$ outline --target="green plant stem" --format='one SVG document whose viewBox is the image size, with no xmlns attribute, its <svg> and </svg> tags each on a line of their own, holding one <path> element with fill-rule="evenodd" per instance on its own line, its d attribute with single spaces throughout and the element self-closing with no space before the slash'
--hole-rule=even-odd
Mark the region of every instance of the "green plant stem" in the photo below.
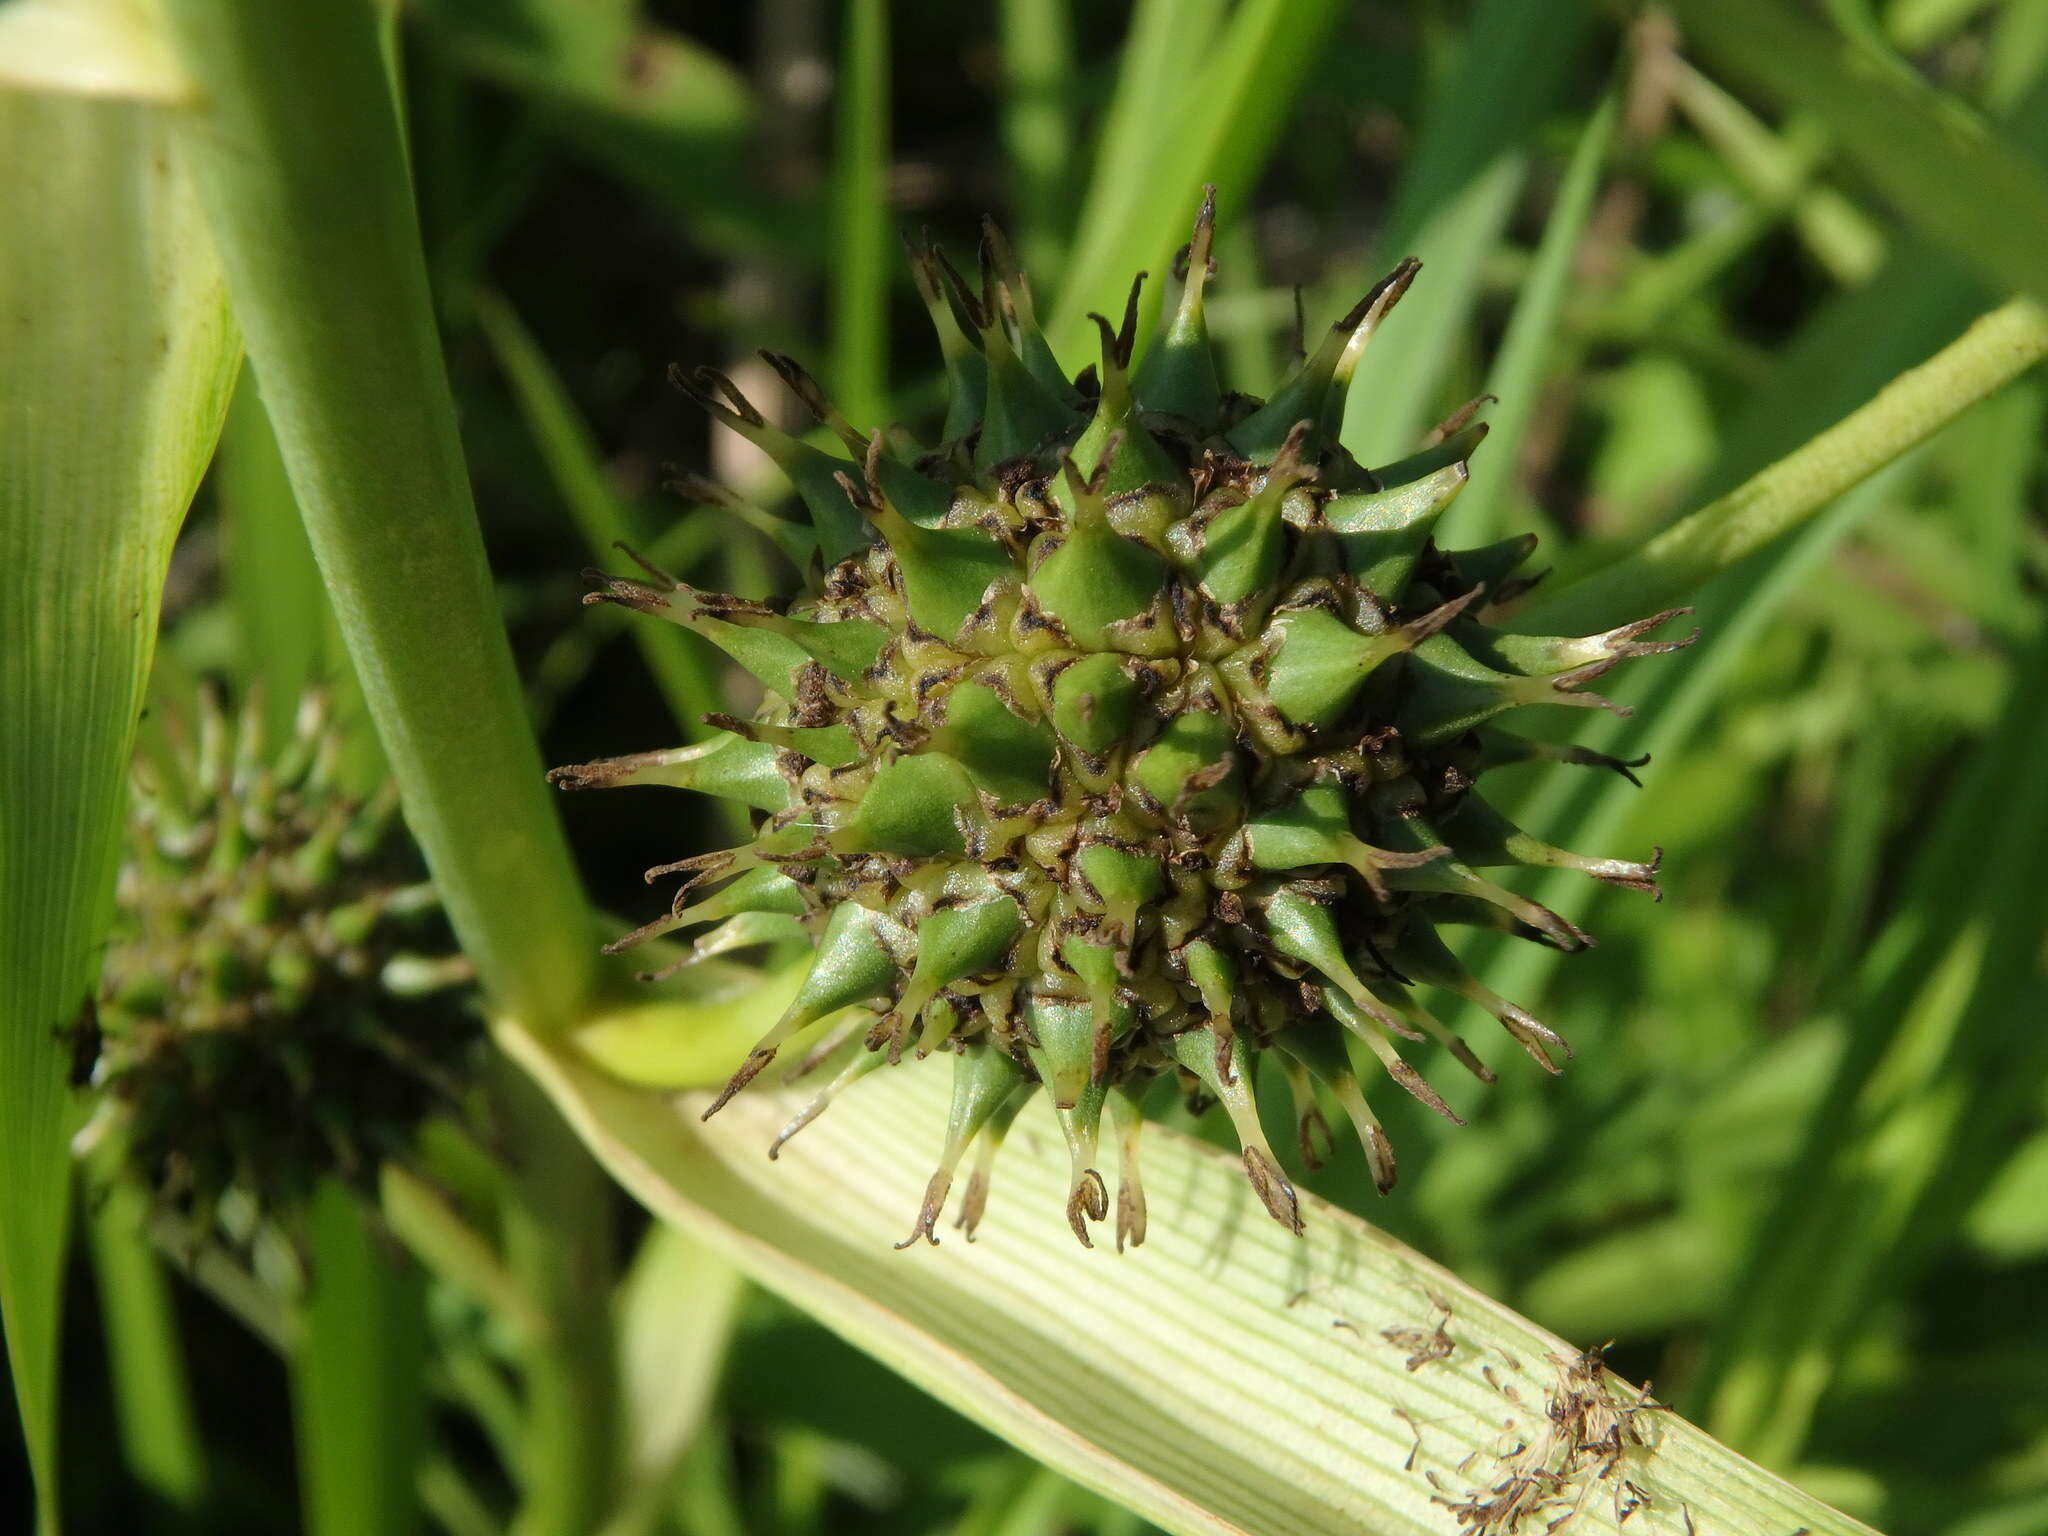
<svg viewBox="0 0 2048 1536">
<path fill-rule="evenodd" d="M 315 0 L 285 8 L 174 0 L 166 8 L 176 42 L 199 91 L 184 136 L 293 489 L 418 839 L 458 934 L 497 1006 L 548 1032 L 574 1017 L 590 990 L 594 970 L 585 912 L 522 713 L 513 662 L 497 614 L 433 319 L 408 172 L 379 52 L 373 9 L 357 0 Z"/>
<path fill-rule="evenodd" d="M 853 421 L 866 422 L 888 420 L 886 362 L 891 243 L 886 183 L 889 152 L 889 18 L 887 0 L 855 0 L 844 8 L 830 206 L 832 261 L 830 267 L 833 368 L 832 381 L 837 404 Z"/>
<path fill-rule="evenodd" d="M 2017 299 L 1980 318 L 1962 336 L 1920 366 L 1902 374 L 1861 408 L 1724 496 L 1687 516 L 1636 552 L 1534 603 L 1514 616 L 1514 628 L 1534 633 L 1561 624 L 1591 633 L 1673 601 L 1810 518 L 1832 500 L 2048 355 L 2048 313 L 2029 299 Z"/>
<path fill-rule="evenodd" d="M 549 1036 L 561 1033 L 588 1003 L 596 977 L 589 917 L 546 791 L 492 591 L 434 321 L 408 168 L 379 47 L 376 10 L 358 0 L 306 0 L 289 8 L 175 0 L 165 7 L 176 45 L 198 89 L 183 132 L 294 493 L 416 835 L 457 933 L 497 1011 Z M 552 1324 L 524 1357 L 533 1424 L 522 1532 L 582 1534 L 599 1526 L 612 1486 L 616 1450 L 607 1425 L 614 1370 L 608 1333 L 592 1326 L 607 1257 L 591 1240 L 607 1209 L 602 1179 L 536 1097 L 512 1091 L 507 1140 L 521 1153 L 513 1183 L 523 1211 L 511 1265 Z"/>
</svg>

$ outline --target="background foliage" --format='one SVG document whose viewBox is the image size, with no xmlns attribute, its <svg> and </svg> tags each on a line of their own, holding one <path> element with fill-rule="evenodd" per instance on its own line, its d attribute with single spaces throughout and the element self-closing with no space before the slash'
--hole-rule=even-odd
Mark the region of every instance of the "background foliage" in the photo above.
<svg viewBox="0 0 2048 1536">
<path fill-rule="evenodd" d="M 671 461 L 772 497 L 776 482 L 665 386 L 670 361 L 726 366 L 756 398 L 775 398 L 755 346 L 804 356 L 857 420 L 930 415 L 938 367 L 893 232 L 926 224 L 964 251 L 984 211 L 1005 220 L 1070 361 L 1137 266 L 1161 273 L 1205 181 L 1225 209 L 1211 319 L 1241 383 L 1261 391 L 1290 357 L 1297 286 L 1310 316 L 1337 312 L 1392 258 L 1413 250 L 1427 270 L 1360 372 L 1350 433 L 1384 458 L 1475 392 L 1501 397 L 1455 535 L 1472 541 L 1537 528 L 1558 584 L 1626 550 L 1824 429 L 2012 292 L 2048 293 L 2048 5 L 2039 0 L 1701 0 L 1656 10 L 1514 0 L 1141 0 L 1131 9 L 1040 0 L 779 0 L 722 8 L 580 0 L 421 0 L 396 29 L 393 55 L 435 306 L 498 599 L 547 761 L 575 762 L 688 736 L 731 681 L 694 639 L 584 610 L 576 572 L 625 536 L 695 584 L 765 596 L 784 576 L 770 544 L 660 490 Z M 2044 706 L 2042 380 L 2028 375 L 1698 594 L 1703 643 L 1616 686 L 1640 711 L 1579 738 L 1654 758 L 1644 782 L 1530 780 L 1519 820 L 1568 847 L 1665 855 L 1663 904 L 1567 884 L 1544 894 L 1602 940 L 1580 960 L 1478 947 L 1499 990 L 1542 1002 L 1580 1052 L 1562 1081 L 1506 1067 L 1456 1130 L 1388 1101 L 1405 1182 L 1384 1201 L 1348 1152 L 1310 1184 L 1566 1338 L 1595 1344 L 1718 1437 L 1888 1530 L 1998 1536 L 2048 1530 L 2048 1046 L 2042 1038 Z M 310 1240 L 335 1286 L 293 1320 L 359 1378 L 282 1365 L 236 1275 L 173 1282 L 117 1241 L 123 1202 L 84 1200 L 61 1348 L 69 1528 L 289 1529 L 307 1486 L 343 1489 L 325 1528 L 350 1529 L 349 1491 L 386 1487 L 431 1424 L 420 1486 L 436 1521 L 459 1536 L 494 1529 L 523 1462 L 500 1368 L 518 1324 L 480 1301 L 498 1276 L 449 1248 L 435 1203 L 465 1176 L 452 1146 L 421 1181 L 387 1175 L 384 1221 L 427 1265 L 393 1266 L 394 1237 L 322 1211 Z M 618 1529 L 722 1534 L 1138 1532 L 1137 1518 L 1043 1470 L 672 1235 L 637 1247 L 615 1308 L 631 1394 L 672 1385 L 667 1434 L 627 1448 L 636 1497 Z M 245 384 L 169 570 L 164 666 L 290 684 L 335 664 L 263 404 Z M 601 909 L 644 907 L 637 869 L 721 841 L 717 810 L 594 795 L 564 802 L 571 846 Z M 644 1218 L 592 1186 L 524 1191 L 531 1219 L 580 1208 L 611 1264 L 634 1254 Z M 292 1404 L 306 1423 L 337 1412 L 363 1434 L 341 1471 L 291 1447 Z M 431 1340 L 427 1379 L 379 1380 L 363 1337 Z M 0 1522 L 27 1527 L 26 1450 L 6 1444 Z"/>
</svg>

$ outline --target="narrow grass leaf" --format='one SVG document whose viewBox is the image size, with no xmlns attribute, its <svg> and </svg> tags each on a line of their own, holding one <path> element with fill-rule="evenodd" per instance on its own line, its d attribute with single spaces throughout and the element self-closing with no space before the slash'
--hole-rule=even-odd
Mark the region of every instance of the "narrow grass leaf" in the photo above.
<svg viewBox="0 0 2048 1536">
<path fill-rule="evenodd" d="M 1145 56 L 1146 63 L 1179 62 L 1182 74 L 1146 74 L 1160 107 L 1152 116 L 1114 119 L 1077 228 L 1079 236 L 1047 334 L 1058 357 L 1086 356 L 1096 337 L 1088 312 L 1116 313 L 1135 271 L 1150 272 L 1145 312 L 1155 314 L 1172 254 L 1192 224 L 1205 180 L 1217 186 L 1219 218 L 1230 219 L 1272 150 L 1293 99 L 1342 7 L 1333 0 L 1242 0 L 1206 50 L 1191 39 L 1214 6 L 1159 4 L 1140 20 L 1173 30 Z M 1175 11 L 1193 11 L 1194 26 L 1185 30 Z"/>
<path fill-rule="evenodd" d="M 1129 281 L 1128 271 L 1141 269 L 1156 232 L 1135 223 L 1119 223 L 1121 206 L 1145 183 L 1152 161 L 1166 143 L 1161 128 L 1180 108 L 1186 83 L 1213 45 L 1226 8 L 1226 0 L 1137 0 L 1098 133 L 1075 227 L 1077 240 L 1062 256 L 1068 275 L 1085 246 L 1101 246 L 1101 255 L 1089 250 L 1086 260 L 1100 272 L 1099 282 Z M 1127 253 L 1131 265 L 1119 280 L 1115 249 Z M 1076 300 L 1079 315 L 1097 301 Z"/>
<path fill-rule="evenodd" d="M 0 205 L 37 212 L 15 222 L 0 279 L 0 573 L 0 1169 L 0 1312 L 45 1530 L 54 1530 L 59 1289 L 72 1178 L 66 1144 L 72 1118 L 66 1035 L 94 993 L 112 901 L 131 744 L 150 662 L 169 549 L 219 431 L 238 354 L 215 260 L 157 109 L 83 98 L 0 92 Z"/>
<path fill-rule="evenodd" d="M 302 690 L 319 683 L 352 682 L 330 607 L 252 370 L 243 368 L 216 459 L 214 483 L 223 526 L 226 594 L 238 622 L 242 688 L 261 687 L 268 740 L 287 741 Z"/>
<path fill-rule="evenodd" d="M 715 51 L 675 32 L 632 20 L 619 5 L 542 4 L 505 6 L 468 0 L 429 0 L 408 12 L 423 35 L 452 61 L 541 107 L 547 125 L 599 166 L 631 185 L 698 237 L 725 249 L 757 254 L 766 246 L 799 260 L 815 247 L 816 202 L 783 206 L 751 171 L 750 135 L 758 125 L 758 107 L 740 70 Z"/>
<path fill-rule="evenodd" d="M 664 1513 L 673 1503 L 677 1476 L 705 1424 L 714 1400 L 747 1284 L 725 1254 L 679 1227 L 657 1224 L 649 1229 L 618 1289 L 615 1302 L 628 1437 L 627 1484 L 621 1506 L 602 1536 L 639 1536 L 659 1530 Z"/>
<path fill-rule="evenodd" d="M 1364 463 L 1385 463 L 1410 453 L 1421 433 L 1436 417 L 1437 393 L 1476 303 L 1487 257 L 1499 243 L 1527 169 L 1523 149 L 1578 58 L 1591 15 L 1584 0 L 1534 6 L 1515 0 L 1485 0 L 1466 27 L 1464 48 L 1431 98 L 1411 156 L 1375 247 L 1382 267 L 1411 253 L 1424 261 L 1425 273 L 1388 326 L 1363 353 L 1348 400 L 1342 437 Z"/>
<path fill-rule="evenodd" d="M 416 1485 L 426 1425 L 424 1288 L 420 1272 L 375 1229 L 353 1195 L 332 1180 L 316 1191 L 306 1216 L 309 1267 L 314 1278 L 301 1312 L 303 1321 L 290 1362 L 302 1507 L 309 1536 L 397 1536 L 420 1526 Z"/>
<path fill-rule="evenodd" d="M 1678 0 L 1674 7 L 1689 36 L 1712 61 L 1784 103 L 1795 103 L 1824 121 L 1862 175 L 1881 190 L 1907 225 L 1952 250 L 2000 290 L 2048 297 L 2048 270 L 2040 255 L 2048 246 L 2048 171 L 2017 146 L 2002 138 L 1959 101 L 1926 85 L 1911 71 L 1874 58 L 1863 44 L 1833 33 L 1776 0 Z"/>
<path fill-rule="evenodd" d="M 1540 1440 L 1568 1347 L 1351 1215 L 1304 1196 L 1305 1237 L 1293 1237 L 1261 1212 L 1236 1159 L 1163 1128 L 1148 1130 L 1144 1155 L 1153 1208 L 1147 1243 L 1125 1254 L 1080 1251 L 1056 1214 L 1068 1187 L 1067 1150 L 1050 1117 L 1029 1113 L 1006 1144 L 981 1239 L 899 1253 L 888 1240 L 918 1209 L 946 1119 L 947 1073 L 935 1062 L 877 1074 L 769 1160 L 761 1153 L 799 1102 L 787 1092 L 741 1096 L 707 1129 L 697 1120 L 707 1096 L 636 1091 L 581 1062 L 570 1045 L 550 1048 L 509 1027 L 500 1039 L 541 1080 L 612 1173 L 656 1212 L 726 1252 L 747 1272 L 944 1401 L 1052 1467 L 1175 1533 L 1439 1535 L 1453 1519 L 1444 1502 L 1483 1501 L 1530 1460 L 1515 1444 Z M 1614 1530 L 1622 1475 L 1706 1531 L 1847 1533 L 1862 1527 L 1739 1459 L 1671 1414 L 1636 1417 L 1647 1445 L 1562 1485 L 1586 1529 Z M 1409 1350 L 1382 1330 L 1427 1330 L 1443 1312 L 1449 1355 L 1408 1370 Z"/>
<path fill-rule="evenodd" d="M 1847 196 L 1833 187 L 1807 185 L 1820 138 L 1810 121 L 1792 123 L 1783 135 L 1774 132 L 1739 100 L 1681 58 L 1670 62 L 1670 85 L 1674 103 L 1749 195 L 1766 206 L 1790 206 L 1793 222 L 1810 251 L 1839 283 L 1852 284 L 1863 281 L 1876 270 L 1885 253 L 1885 233 Z"/>
<path fill-rule="evenodd" d="M 1055 276 L 1068 242 L 1071 199 L 1068 189 L 1074 158 L 1074 68 L 1068 0 L 1002 0 L 999 9 L 1003 63 L 1002 135 L 1013 188 L 1012 236 L 1024 267 L 1046 283 Z"/>
<path fill-rule="evenodd" d="M 92 1203 L 87 1227 L 108 1363 L 108 1372 L 123 1460 L 136 1484 L 168 1508 L 191 1515 L 207 1493 L 208 1473 L 167 1272 L 147 1239 L 148 1198 L 130 1182 L 111 1180 L 87 1191 Z"/>
<path fill-rule="evenodd" d="M 1923 1259 L 1954 1233 L 2034 1110 L 2048 1073 L 2048 1047 L 2027 1021 L 2043 982 L 2038 852 L 2048 834 L 2048 799 L 2012 790 L 2048 779 L 2048 627 L 2015 662 L 2008 706 L 1954 785 L 1920 851 L 1896 916 L 1867 955 L 1848 1026 L 1849 1050 L 1784 1187 L 1788 1194 L 1756 1233 L 1735 1302 L 1714 1338 L 1694 1393 L 1722 1434 L 1776 1465 L 1796 1458 L 1846 1347 L 1872 1304 L 1907 1285 Z"/>
<path fill-rule="evenodd" d="M 889 0 L 852 0 L 845 10 L 836 88 L 837 97 L 830 198 L 830 231 L 827 267 L 830 295 L 834 403 L 853 421 L 888 421 L 887 361 L 889 281 L 896 261 L 888 205 L 891 82 Z"/>
<path fill-rule="evenodd" d="M 350 0 L 308 0 L 285 11 L 171 0 L 172 33 L 201 94 L 180 125 L 296 497 L 417 840 L 456 934 L 495 1005 L 544 1033 L 562 1030 L 582 1009 L 596 984 L 586 908 L 546 789 L 482 547 L 431 305 L 409 173 L 371 11 Z M 530 1536 L 567 1536 L 597 1528 L 617 1491 L 610 1333 L 587 1294 L 606 1283 L 610 1235 L 599 1176 L 547 1109 L 513 1083 L 507 1113 L 523 1155 L 512 1177 L 520 1217 L 507 1259 L 550 1322 L 522 1358 L 528 1408 L 521 1529 Z"/>
<path fill-rule="evenodd" d="M 1486 452 L 1477 458 L 1470 483 L 1442 520 L 1437 537 L 1448 546 L 1484 544 L 1505 533 L 1503 515 L 1514 496 L 1521 446 L 1553 358 L 1553 348 L 1572 279 L 1574 262 L 1613 137 L 1619 104 L 1611 95 L 1600 104 L 1582 132 L 1550 210 L 1531 270 L 1524 282 L 1485 387 L 1498 403 L 1489 410 Z"/>
<path fill-rule="evenodd" d="M 1730 429 L 1718 461 L 1701 480 L 1708 495 L 1744 481 L 1899 372 L 1929 357 L 1977 303 L 1975 284 L 1942 255 L 1908 245 L 1869 284 L 1834 301 L 1785 350 L 1776 372 Z M 1878 492 L 1872 480 L 1783 541 L 1748 557 L 1686 597 L 1695 604 L 1702 642 L 1636 682 L 1623 677 L 1614 694 L 1637 707 L 1633 720 L 1610 718 L 1579 734 L 1587 745 L 1629 757 L 1648 750 L 1654 760 L 1681 748 L 1706 718 L 1744 652 L 1827 552 L 1871 510 Z M 1550 776 L 1517 807 L 1517 819 L 1564 847 L 1608 848 L 1642 806 L 1640 793 L 1617 776 Z M 1469 957 L 1496 988 L 1516 997 L 1538 996 L 1558 954 L 1480 934 L 1468 946 Z M 1531 894 L 1568 916 L 1583 914 L 1594 895 L 1585 882 L 1557 873 L 1532 885 Z"/>
</svg>

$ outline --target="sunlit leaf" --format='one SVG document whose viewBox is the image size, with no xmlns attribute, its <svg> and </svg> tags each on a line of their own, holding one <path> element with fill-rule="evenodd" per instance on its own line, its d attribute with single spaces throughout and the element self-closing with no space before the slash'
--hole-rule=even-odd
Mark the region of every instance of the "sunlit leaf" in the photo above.
<svg viewBox="0 0 2048 1536">
<path fill-rule="evenodd" d="M 154 0 L 10 0 L 0 6 L 0 86 L 67 92 L 110 98 L 166 102 L 182 99 L 191 88 L 163 36 Z"/>
<path fill-rule="evenodd" d="M 1152 1216 L 1146 1244 L 1125 1254 L 1081 1251 L 1058 1214 L 1068 1186 L 1067 1150 L 1050 1117 L 1028 1112 L 1004 1147 L 980 1240 L 896 1251 L 889 1236 L 909 1229 L 938 1150 L 949 1092 L 942 1063 L 879 1072 L 768 1161 L 761 1153 L 802 1096 L 755 1089 L 701 1127 L 702 1095 L 660 1095 L 632 1088 L 510 1027 L 500 1039 L 537 1076 L 612 1173 L 655 1212 L 724 1251 L 751 1275 L 938 1397 L 1053 1467 L 1176 1533 L 1441 1535 L 1454 1521 L 1445 1503 L 1482 1505 L 1516 1475 L 1578 1507 L 1583 1529 L 1612 1530 L 1632 1481 L 1677 1530 L 1686 1514 L 1700 1531 L 1836 1533 L 1863 1528 L 1749 1464 L 1663 1410 L 1629 1417 L 1644 1442 L 1609 1462 L 1594 1456 L 1556 1486 L 1537 1474 L 1552 1404 L 1570 1413 L 1559 1370 L 1577 1352 L 1358 1219 L 1306 1196 L 1306 1236 L 1294 1238 L 1262 1212 L 1235 1159 L 1165 1129 L 1148 1130 L 1143 1155 Z M 1609 1381 L 1612 1405 L 1635 1401 L 1631 1389 Z M 1551 1436 L 1549 1468 L 1566 1459 Z"/>
</svg>

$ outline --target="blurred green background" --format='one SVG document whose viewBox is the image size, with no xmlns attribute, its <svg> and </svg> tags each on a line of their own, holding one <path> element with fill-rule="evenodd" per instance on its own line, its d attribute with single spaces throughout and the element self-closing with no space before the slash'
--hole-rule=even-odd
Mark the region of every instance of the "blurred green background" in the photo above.
<svg viewBox="0 0 2048 1536">
<path fill-rule="evenodd" d="M 854 419 L 931 423 L 939 362 L 893 240 L 927 225 L 964 258 L 986 212 L 1011 231 L 1067 354 L 1139 264 L 1159 271 L 1206 180 L 1225 202 L 1211 317 L 1238 387 L 1262 393 L 1293 356 L 1297 296 L 1315 326 L 1409 250 L 1428 264 L 1354 391 L 1353 447 L 1385 459 L 1470 395 L 1500 395 L 1457 534 L 1479 540 L 1535 528 L 1560 574 L 1595 566 L 1832 423 L 2003 296 L 1979 283 L 1968 231 L 1888 198 L 1881 143 L 1859 138 L 1818 70 L 1809 97 L 1758 65 L 1741 33 L 1753 3 L 1643 10 L 1562 0 L 1304 0 L 1248 38 L 1222 0 L 650 3 L 623 0 L 421 0 L 398 33 L 417 187 L 485 533 L 548 761 L 577 762 L 676 740 L 723 697 L 724 666 L 691 637 L 583 608 L 579 571 L 625 535 L 695 585 L 761 596 L 788 578 L 764 537 L 662 491 L 671 464 L 773 497 L 777 483 L 665 384 L 670 362 L 726 367 L 757 400 L 783 399 L 753 349 L 785 349 L 813 365 Z M 2043 1033 L 2048 657 L 2043 656 L 2042 380 L 2030 375 L 1701 595 L 1698 646 L 1615 682 L 1636 716 L 1574 724 L 1577 739 L 1653 760 L 1638 792 L 1606 776 L 1532 776 L 1517 817 L 1543 837 L 1590 853 L 1664 854 L 1662 904 L 1564 879 L 1542 889 L 1601 942 L 1579 959 L 1476 943 L 1492 986 L 1534 1003 L 1580 1052 L 1561 1081 L 1507 1066 L 1496 1089 L 1462 1085 L 1463 1130 L 1386 1099 L 1404 1183 L 1378 1200 L 1353 1149 L 1309 1181 L 1508 1303 L 1610 1360 L 1739 1448 L 1894 1532 L 2048 1533 L 2048 1033 Z M 748 1293 L 712 1416 L 655 1528 L 694 1535 L 1137 1532 L 1139 1523 L 1028 1463 L 768 1297 Z M 269 1348 L 201 1287 L 174 1290 L 212 1487 L 197 1515 L 152 1503 L 121 1455 L 107 1333 L 119 1276 L 76 1251 L 63 1374 L 71 1529 L 289 1530 L 297 1522 L 287 1377 Z M 2048 5 L 2039 0 L 1834 0 L 1763 6 L 1956 122 L 1986 123 L 2016 155 L 2048 149 Z M 263 509 L 278 494 L 261 411 L 244 399 L 172 565 L 166 654 L 190 671 L 318 673 L 320 657 L 278 655 L 240 591 L 306 580 L 306 555 Z M 721 844 L 715 809 L 592 795 L 562 805 L 600 906 L 637 912 L 644 864 Z M 436 1452 L 486 1488 L 503 1477 L 460 1382 L 437 1381 Z M 27 1528 L 27 1482 L 13 1418 L 0 1415 L 0 1530 Z M 428 1308 L 437 1348 L 483 1326 L 453 1305 Z"/>
</svg>

